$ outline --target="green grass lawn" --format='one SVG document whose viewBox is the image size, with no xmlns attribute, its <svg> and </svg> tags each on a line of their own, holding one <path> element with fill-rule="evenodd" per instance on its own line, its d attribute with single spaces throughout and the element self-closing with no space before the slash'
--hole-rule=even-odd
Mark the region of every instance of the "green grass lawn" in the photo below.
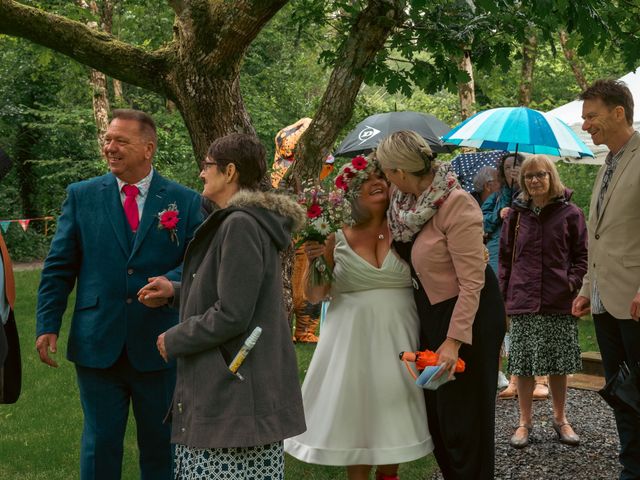
<svg viewBox="0 0 640 480">
<path fill-rule="evenodd" d="M 21 340 L 23 367 L 23 390 L 19 402 L 14 405 L 0 405 L 0 479 L 15 480 L 67 480 L 79 477 L 79 448 L 82 425 L 82 417 L 73 365 L 65 359 L 65 349 L 70 316 L 65 316 L 59 349 L 56 358 L 61 366 L 57 369 L 49 368 L 40 362 L 34 347 L 36 295 L 40 271 L 16 272 L 18 298 L 16 308 L 16 316 Z M 329 480 L 346 478 L 343 468 L 308 465 L 286 456 L 286 480 Z M 131 480 L 139 478 L 134 424 L 131 415 L 126 437 L 122 479 Z M 428 478 L 436 467 L 433 457 L 429 457 L 402 465 L 400 471 L 403 480 L 422 480 Z M 580 337 L 583 351 L 597 350 L 592 321 L 580 320 Z M 315 347 L 309 345 L 296 345 L 301 382 L 305 374 Z"/>
</svg>

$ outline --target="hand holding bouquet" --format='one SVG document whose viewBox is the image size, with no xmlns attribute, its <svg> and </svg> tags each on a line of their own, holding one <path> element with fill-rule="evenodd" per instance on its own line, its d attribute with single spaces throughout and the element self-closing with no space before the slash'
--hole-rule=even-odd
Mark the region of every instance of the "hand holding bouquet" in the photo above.
<svg viewBox="0 0 640 480">
<path fill-rule="evenodd" d="M 339 229 L 350 217 L 350 207 L 341 190 L 336 190 L 328 192 L 318 185 L 306 184 L 298 197 L 298 203 L 305 207 L 307 220 L 304 227 L 299 233 L 297 246 L 312 241 L 324 243 L 328 236 Z M 325 285 L 330 283 L 332 271 L 324 256 L 320 255 L 311 262 L 309 276 L 309 281 L 311 286 Z"/>
</svg>

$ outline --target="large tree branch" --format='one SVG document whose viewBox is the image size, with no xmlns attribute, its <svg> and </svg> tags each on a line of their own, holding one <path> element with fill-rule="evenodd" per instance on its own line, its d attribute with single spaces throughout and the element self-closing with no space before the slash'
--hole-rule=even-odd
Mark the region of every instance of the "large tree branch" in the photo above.
<svg viewBox="0 0 640 480">
<path fill-rule="evenodd" d="M 219 0 L 181 0 L 184 7 L 180 11 L 178 18 L 180 44 L 181 48 L 186 47 L 191 50 L 195 47 L 198 51 L 197 60 L 207 64 L 209 68 L 216 68 L 231 64 L 236 64 L 264 26 L 289 0 L 243 0 L 239 1 Z M 176 0 L 170 0 L 173 4 Z"/>
<path fill-rule="evenodd" d="M 77 61 L 126 82 L 163 94 L 165 93 L 163 77 L 166 69 L 166 50 L 150 52 L 120 41 L 108 34 L 91 28 L 81 23 L 9 0 L 0 0 L 0 33 L 24 38 L 68 56 Z"/>
<path fill-rule="evenodd" d="M 364 79 L 367 68 L 382 48 L 391 32 L 402 21 L 406 0 L 370 0 L 364 10 L 359 13 L 349 35 L 339 48 L 335 66 L 317 112 L 312 122 L 297 146 L 295 156 L 296 160 L 291 173 L 297 183 L 302 179 L 317 178 L 322 164 L 322 159 L 328 154 L 340 131 L 351 118 L 356 98 Z"/>
<path fill-rule="evenodd" d="M 257 0 L 235 2 L 231 9 L 230 2 L 223 0 L 218 0 L 214 3 L 223 5 L 227 11 L 225 16 L 227 20 L 220 32 L 220 42 L 217 50 L 222 55 L 215 55 L 214 61 L 220 61 L 224 58 L 234 58 L 245 53 L 246 49 L 253 41 L 268 21 L 286 4 L 288 0 Z"/>
<path fill-rule="evenodd" d="M 184 10 L 185 6 L 185 4 L 184 0 L 168 0 L 168 3 L 177 16 L 180 16 Z"/>
</svg>

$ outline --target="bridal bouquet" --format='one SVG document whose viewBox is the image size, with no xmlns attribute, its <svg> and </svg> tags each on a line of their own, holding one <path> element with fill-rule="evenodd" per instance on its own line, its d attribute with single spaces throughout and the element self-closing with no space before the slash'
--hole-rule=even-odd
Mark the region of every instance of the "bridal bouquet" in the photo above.
<svg viewBox="0 0 640 480">
<path fill-rule="evenodd" d="M 328 236 L 337 230 L 350 219 L 351 212 L 349 203 L 346 199 L 343 190 L 326 191 L 321 185 L 307 184 L 298 196 L 298 203 L 306 209 L 306 223 L 298 235 L 297 247 L 308 241 L 316 241 L 323 244 Z M 309 278 L 311 286 L 325 285 L 331 282 L 331 276 L 332 272 L 324 257 L 320 256 L 313 261 L 310 267 Z"/>
</svg>

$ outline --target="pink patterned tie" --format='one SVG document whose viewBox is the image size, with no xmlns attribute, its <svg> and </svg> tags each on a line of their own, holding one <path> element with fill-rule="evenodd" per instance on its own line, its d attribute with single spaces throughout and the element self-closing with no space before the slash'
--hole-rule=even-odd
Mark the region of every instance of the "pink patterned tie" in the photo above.
<svg viewBox="0 0 640 480">
<path fill-rule="evenodd" d="M 139 224 L 139 220 L 138 207 L 136 200 L 139 190 L 136 185 L 124 185 L 122 189 L 126 196 L 124 203 L 124 209 L 125 215 L 131 228 L 133 232 L 136 232 Z"/>
</svg>

